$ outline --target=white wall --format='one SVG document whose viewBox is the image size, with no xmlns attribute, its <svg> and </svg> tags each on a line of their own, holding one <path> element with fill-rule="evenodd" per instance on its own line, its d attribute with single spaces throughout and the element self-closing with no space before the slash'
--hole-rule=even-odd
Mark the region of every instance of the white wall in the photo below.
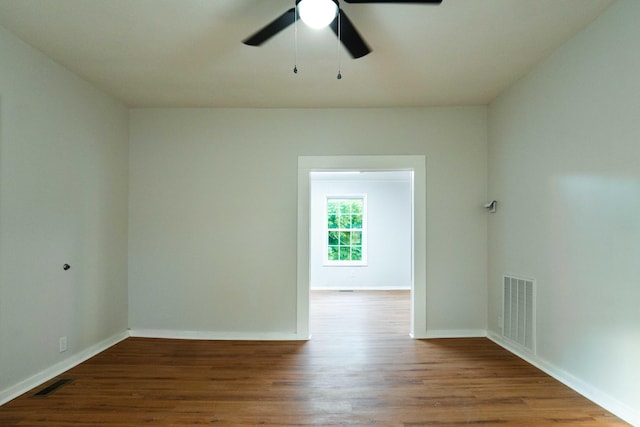
<svg viewBox="0 0 640 427">
<path fill-rule="evenodd" d="M 310 280 L 312 289 L 411 289 L 412 207 L 411 172 L 404 172 L 369 172 L 346 177 L 330 173 L 314 174 L 311 180 L 310 261 Z M 368 218 L 366 226 L 368 260 L 365 266 L 330 266 L 324 265 L 326 245 L 326 197 L 337 195 L 366 195 Z"/>
<path fill-rule="evenodd" d="M 490 218 L 489 318 L 491 330 L 497 334 L 501 303 L 501 274 L 510 273 L 536 279 L 538 288 L 537 361 L 563 377 L 587 395 L 640 425 L 640 261 L 640 57 L 638 49 L 640 38 L 640 1 L 622 0 L 615 3 L 598 19 L 495 101 L 489 109 L 490 167 L 489 195 L 499 201 L 498 213 Z"/>
<path fill-rule="evenodd" d="M 418 154 L 427 156 L 427 325 L 433 331 L 483 331 L 486 327 L 486 214 L 481 207 L 486 198 L 486 108 L 480 107 L 431 109 L 263 109 L 136 109 L 131 112 L 130 156 L 129 311 L 131 329 L 144 332 L 191 331 L 238 337 L 272 334 L 290 335 L 296 332 L 297 156 Z"/>
<path fill-rule="evenodd" d="M 127 330 L 127 236 L 128 112 L 125 108 L 0 28 L 0 386 L 0 403 L 45 378 L 72 358 L 76 360 L 88 350 Z M 59 353 L 58 340 L 62 335 L 68 338 L 68 352 Z M 72 268 L 66 272 L 61 268 L 67 262 Z"/>
</svg>

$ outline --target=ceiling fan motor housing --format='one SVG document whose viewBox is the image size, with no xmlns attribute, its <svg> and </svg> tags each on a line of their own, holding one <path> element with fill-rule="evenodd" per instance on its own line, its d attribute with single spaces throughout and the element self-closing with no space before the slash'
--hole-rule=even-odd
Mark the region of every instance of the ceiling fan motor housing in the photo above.
<svg viewBox="0 0 640 427">
<path fill-rule="evenodd" d="M 338 0 L 296 0 L 296 6 L 301 20 L 310 27 L 318 29 L 326 27 L 335 19 L 338 14 L 339 8 Z"/>
</svg>

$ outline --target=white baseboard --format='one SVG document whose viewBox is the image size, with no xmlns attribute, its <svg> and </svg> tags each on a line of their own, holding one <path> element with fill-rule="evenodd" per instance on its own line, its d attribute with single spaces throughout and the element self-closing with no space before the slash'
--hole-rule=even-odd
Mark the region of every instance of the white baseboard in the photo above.
<svg viewBox="0 0 640 427">
<path fill-rule="evenodd" d="M 634 426 L 640 426 L 640 410 L 631 408 L 616 399 L 558 367 L 534 355 L 523 352 L 515 346 L 511 344 L 501 336 L 493 332 L 488 332 L 487 337 L 492 341 L 561 382 L 578 393 L 597 404 L 618 417 Z"/>
<path fill-rule="evenodd" d="M 123 340 L 129 337 L 128 331 L 124 331 L 106 339 L 81 351 L 30 377 L 4 390 L 0 391 L 0 405 L 4 404 L 56 377 Z"/>
<path fill-rule="evenodd" d="M 427 339 L 450 338 L 471 338 L 486 337 L 486 330 L 428 330 L 420 336 L 417 335 L 413 338 L 420 339 Z"/>
<path fill-rule="evenodd" d="M 253 333 L 239 332 L 220 332 L 198 331 L 163 330 L 147 329 L 133 329 L 129 331 L 130 337 L 149 338 L 178 339 L 205 340 L 228 340 L 251 341 L 299 341 L 308 339 L 308 337 L 302 337 L 295 333 L 279 333 L 257 332 Z"/>
</svg>

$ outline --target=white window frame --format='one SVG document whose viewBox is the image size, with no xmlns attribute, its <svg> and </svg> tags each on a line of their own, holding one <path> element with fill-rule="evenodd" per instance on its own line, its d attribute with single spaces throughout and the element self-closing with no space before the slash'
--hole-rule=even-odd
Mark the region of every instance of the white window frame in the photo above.
<svg viewBox="0 0 640 427">
<path fill-rule="evenodd" d="M 359 267 L 368 265 L 367 244 L 368 211 L 366 194 L 328 194 L 324 196 L 323 215 L 323 265 L 329 267 Z M 361 254 L 361 260 L 329 260 L 328 257 L 328 201 L 331 199 L 361 199 L 363 203 L 362 212 L 362 216 L 361 241 L 362 245 Z"/>
</svg>

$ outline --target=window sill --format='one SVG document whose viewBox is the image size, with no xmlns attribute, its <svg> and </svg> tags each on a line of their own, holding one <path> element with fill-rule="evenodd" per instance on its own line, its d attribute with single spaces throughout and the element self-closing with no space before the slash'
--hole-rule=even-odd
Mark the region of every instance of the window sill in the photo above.
<svg viewBox="0 0 640 427">
<path fill-rule="evenodd" d="M 323 263 L 323 267 L 365 267 L 369 266 L 367 262 L 354 262 L 345 261 L 341 262 L 325 262 Z"/>
</svg>

